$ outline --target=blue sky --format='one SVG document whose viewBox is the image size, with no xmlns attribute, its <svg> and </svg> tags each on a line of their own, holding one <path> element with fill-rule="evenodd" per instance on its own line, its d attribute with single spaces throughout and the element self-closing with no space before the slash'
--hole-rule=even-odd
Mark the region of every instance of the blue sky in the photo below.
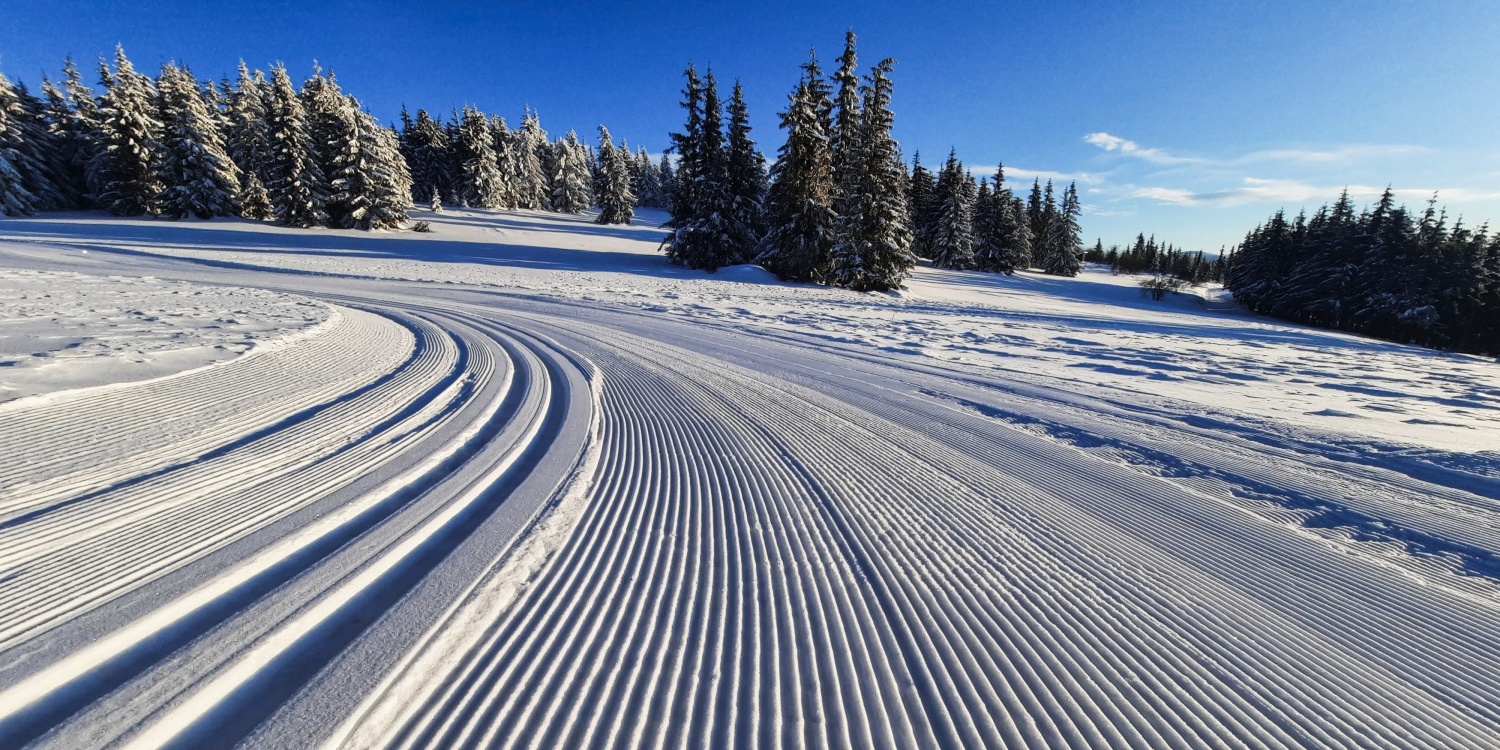
<svg viewBox="0 0 1500 750">
<path fill-rule="evenodd" d="M 1305 2 L 805 3 L 768 0 L 752 3 L 539 3 L 297 2 L 212 4 L 189 0 L 124 3 L 2 0 L 0 12 L 0 70 L 32 84 L 71 53 L 92 77 L 93 61 L 120 41 L 139 68 L 152 69 L 168 59 L 188 63 L 200 77 L 228 75 L 241 57 L 258 68 L 283 60 L 298 78 L 317 60 L 377 115 L 392 121 L 403 103 L 442 112 L 466 103 L 515 119 L 530 104 L 555 136 L 572 128 L 591 138 L 598 123 L 656 153 L 682 118 L 676 103 L 686 62 L 710 65 L 723 82 L 743 78 L 759 142 L 771 154 L 783 139 L 775 121 L 810 46 L 830 68 L 848 27 L 859 33 L 862 64 L 895 57 L 897 135 L 908 155 L 918 148 L 930 165 L 953 149 L 980 175 L 1004 161 L 1014 184 L 1035 175 L 1077 180 L 1086 206 L 1085 235 L 1122 243 L 1140 230 L 1192 249 L 1231 244 L 1277 208 L 1316 208 L 1347 185 L 1362 204 L 1389 183 L 1414 207 L 1439 190 L 1441 202 L 1474 225 L 1500 212 L 1500 2 Z"/>
</svg>

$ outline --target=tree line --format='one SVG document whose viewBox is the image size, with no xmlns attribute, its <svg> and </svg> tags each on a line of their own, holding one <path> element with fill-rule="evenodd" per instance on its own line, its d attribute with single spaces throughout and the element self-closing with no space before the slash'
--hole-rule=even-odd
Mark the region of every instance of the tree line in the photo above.
<svg viewBox="0 0 1500 750">
<path fill-rule="evenodd" d="M 1085 262 L 1107 265 L 1114 274 L 1134 275 L 1143 273 L 1170 276 L 1189 284 L 1202 284 L 1222 281 L 1232 254 L 1222 249 L 1217 257 L 1209 258 L 1201 250 L 1189 251 L 1164 242 L 1159 244 L 1154 235 L 1148 238 L 1144 233 L 1139 233 L 1133 244 L 1111 246 L 1106 250 L 1100 240 L 1082 256 Z"/>
<path fill-rule="evenodd" d="M 689 65 L 681 105 L 687 111 L 683 132 L 671 135 L 679 166 L 671 196 L 670 233 L 663 244 L 672 263 L 710 271 L 737 263 L 756 262 L 783 279 L 876 291 L 898 288 L 921 257 L 940 267 L 1009 273 L 1036 266 L 1049 273 L 1072 276 L 1080 272 L 1082 249 L 1078 219 L 1081 209 L 1075 185 L 1069 185 L 1059 203 L 1050 184 L 1034 183 L 1029 202 L 1016 198 L 1005 184 L 1002 166 L 992 181 L 975 179 L 953 153 L 937 176 L 922 167 L 917 154 L 909 171 L 891 131 L 894 117 L 891 108 L 893 59 L 883 60 L 859 76 L 854 33 L 850 31 L 836 71 L 827 77 L 811 55 L 779 121 L 787 136 L 769 172 L 751 137 L 741 86 L 736 82 L 727 108 L 723 107 L 712 70 L 702 76 Z"/>
<path fill-rule="evenodd" d="M 1324 205 L 1310 218 L 1303 212 L 1290 221 L 1280 210 L 1266 223 L 1249 232 L 1229 263 L 1224 282 L 1236 299 L 1254 311 L 1289 320 L 1436 348 L 1500 355 L 1500 235 L 1490 236 L 1487 225 L 1471 231 L 1460 220 L 1450 225 L 1445 210 L 1437 209 L 1435 196 L 1419 214 L 1397 205 L 1392 190 L 1386 189 L 1375 206 L 1356 213 L 1346 190 L 1332 206 Z"/>
<path fill-rule="evenodd" d="M 200 81 L 184 65 L 165 63 L 156 79 L 139 72 L 118 46 L 112 64 L 99 60 L 100 94 L 89 87 L 70 58 L 64 64 L 61 86 L 43 78 L 41 98 L 0 74 L 0 213 L 13 216 L 51 210 L 103 209 L 117 215 L 173 218 L 230 216 L 275 221 L 289 226 L 378 229 L 402 227 L 413 201 L 479 207 L 579 211 L 598 204 L 602 223 L 628 223 L 637 204 L 665 206 L 672 176 L 669 164 L 653 165 L 643 150 L 632 155 L 623 141 L 617 147 L 604 127 L 597 153 L 572 134 L 549 143 L 536 114 L 528 110 L 519 129 L 509 130 L 503 120 L 467 107 L 444 124 L 421 110 L 414 121 L 404 111 L 401 131 L 379 124 L 354 97 L 343 92 L 333 74 L 318 69 L 297 88 L 282 64 L 265 73 L 240 63 L 237 80 Z"/>
</svg>

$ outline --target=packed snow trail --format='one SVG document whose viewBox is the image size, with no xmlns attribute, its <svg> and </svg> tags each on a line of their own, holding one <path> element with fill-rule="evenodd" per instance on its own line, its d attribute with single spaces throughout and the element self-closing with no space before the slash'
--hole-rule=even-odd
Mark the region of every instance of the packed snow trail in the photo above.
<svg viewBox="0 0 1500 750">
<path fill-rule="evenodd" d="M 131 385 L 82 413 L 140 434 L 99 443 L 100 465 L 18 463 L 11 502 L 0 608 L 10 633 L 0 648 L 0 744 L 51 747 L 850 747 L 1500 747 L 1500 475 L 1481 457 L 1433 461 L 1361 451 L 1267 423 L 972 365 L 897 355 L 849 342 L 719 318 L 683 322 L 629 306 L 417 281 L 285 273 L 244 260 L 208 267 L 141 248 L 90 254 L 91 269 L 255 286 L 322 299 L 342 317 L 307 341 L 325 353 L 275 374 L 249 357 L 178 379 L 226 378 L 202 393 L 281 399 L 253 416 L 238 408 L 169 430 L 129 410 L 170 381 Z M 10 446 L 48 456 L 67 440 L 61 431 Z M 69 260 L 24 253 L 25 262 L 78 271 Z M 64 421 L 37 410 L 31 435 Z"/>
</svg>

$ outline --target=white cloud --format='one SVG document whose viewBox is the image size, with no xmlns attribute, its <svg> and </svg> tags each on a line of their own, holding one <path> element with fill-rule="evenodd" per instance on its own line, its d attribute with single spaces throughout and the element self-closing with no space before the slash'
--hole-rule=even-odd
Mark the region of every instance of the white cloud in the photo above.
<svg viewBox="0 0 1500 750">
<path fill-rule="evenodd" d="M 1241 164 L 1264 162 L 1287 162 L 1328 165 L 1367 162 L 1431 154 L 1432 149 L 1420 146 L 1396 144 L 1365 144 L 1344 146 L 1326 150 L 1307 150 L 1291 149 L 1269 150 L 1254 152 L 1233 160 L 1228 163 Z"/>
<path fill-rule="evenodd" d="M 1152 163 L 1162 165 L 1173 165 L 1205 163 L 1203 159 L 1173 156 L 1160 149 L 1143 147 L 1135 142 L 1104 132 L 1097 132 L 1084 135 L 1084 141 L 1109 152 L 1116 152 Z"/>
<path fill-rule="evenodd" d="M 1310 149 L 1280 149 L 1264 150 L 1226 159 L 1175 156 L 1160 148 L 1145 147 L 1133 141 L 1104 132 L 1095 132 L 1084 136 L 1083 141 L 1109 152 L 1114 152 L 1162 166 L 1196 165 L 1213 166 L 1235 166 L 1259 163 L 1278 162 L 1311 165 L 1342 165 L 1382 161 L 1431 154 L 1433 149 L 1420 146 L 1400 144 L 1356 144 L 1320 150 Z"/>
<path fill-rule="evenodd" d="M 1082 184 L 1097 184 L 1105 182 L 1105 175 L 1097 173 L 1081 172 L 1071 173 L 1046 170 L 1031 170 L 1008 166 L 1004 167 L 1008 185 L 1012 179 L 1026 180 L 1037 179 L 1044 181 L 1050 180 L 1058 183 L 1065 182 L 1076 182 Z"/>
<path fill-rule="evenodd" d="M 1163 204 L 1193 207 L 1219 207 L 1258 203 L 1282 203 L 1331 202 L 1346 188 L 1352 198 L 1366 200 L 1378 197 L 1386 188 L 1366 185 L 1320 186 L 1294 180 L 1272 180 L 1246 177 L 1239 187 L 1219 191 L 1199 192 L 1175 188 L 1155 187 L 1136 188 L 1129 193 L 1129 197 L 1153 200 Z M 1440 204 L 1446 200 L 1462 202 L 1500 199 L 1500 192 L 1475 190 L 1463 188 L 1434 189 L 1426 188 L 1393 188 L 1393 194 L 1401 201 L 1424 202 L 1437 192 Z"/>
</svg>

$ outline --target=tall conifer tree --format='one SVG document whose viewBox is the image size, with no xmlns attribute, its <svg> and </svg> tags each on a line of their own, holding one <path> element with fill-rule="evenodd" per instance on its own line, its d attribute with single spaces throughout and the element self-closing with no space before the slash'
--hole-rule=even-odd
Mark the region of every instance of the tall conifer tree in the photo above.
<svg viewBox="0 0 1500 750">
<path fill-rule="evenodd" d="M 266 171 L 265 188 L 269 195 L 274 218 L 282 224 L 306 227 L 325 224 L 328 218 L 325 208 L 327 198 L 325 178 L 320 168 L 313 138 L 308 125 L 306 112 L 283 65 L 273 68 L 271 87 L 267 108 L 267 131 L 271 152 Z"/>
<path fill-rule="evenodd" d="M 156 91 L 151 79 L 137 72 L 126 56 L 122 47 L 117 46 L 115 71 L 110 71 L 101 60 L 101 76 L 105 90 L 100 102 L 101 144 L 99 178 L 101 185 L 100 204 L 114 215 L 138 216 L 155 210 L 154 201 L 163 188 L 159 173 L 161 126 L 156 113 Z"/>
<path fill-rule="evenodd" d="M 781 127 L 787 131 L 787 139 L 773 168 L 773 178 L 767 200 L 769 230 L 761 245 L 757 262 L 784 280 L 826 282 L 831 268 L 836 216 L 833 207 L 833 169 L 829 136 L 831 103 L 822 73 L 814 56 L 804 65 L 802 78 L 781 118 Z"/>
<path fill-rule="evenodd" d="M 605 224 L 628 224 L 632 221 L 635 199 L 632 191 L 628 162 L 628 154 L 623 147 L 616 147 L 612 142 L 609 131 L 602 124 L 599 128 L 601 142 L 599 154 L 601 181 L 597 189 L 600 213 L 596 223 Z"/>
<path fill-rule="evenodd" d="M 840 230 L 833 254 L 832 283 L 859 291 L 882 291 L 898 288 L 917 261 L 911 247 L 910 221 L 906 201 L 907 178 L 898 145 L 891 134 L 893 119 L 890 107 L 894 61 L 887 59 L 873 67 L 867 85 L 862 88 L 863 98 L 857 141 L 851 161 L 855 166 L 840 201 Z M 847 56 L 852 57 L 852 34 Z"/>
<path fill-rule="evenodd" d="M 729 233 L 726 255 L 730 263 L 748 262 L 754 255 L 754 249 L 765 232 L 764 208 L 763 204 L 767 179 L 765 161 L 751 137 L 748 112 L 740 82 L 736 80 L 728 108 L 729 117 L 726 162 L 726 185 L 729 198 Z"/>
<path fill-rule="evenodd" d="M 934 195 L 937 206 L 935 221 L 932 230 L 930 250 L 932 261 L 939 268 L 964 269 L 974 265 L 973 209 L 968 190 L 968 179 L 962 164 L 958 160 L 954 151 L 950 151 L 950 155 L 942 170 Z"/>
<path fill-rule="evenodd" d="M 189 215 L 202 219 L 235 215 L 237 211 L 237 194 L 240 180 L 238 170 L 226 151 L 220 132 L 201 94 L 198 82 L 185 70 L 173 64 L 163 66 L 158 82 L 163 130 L 160 171 L 163 188 L 155 199 L 160 215 L 179 220 Z"/>
</svg>

